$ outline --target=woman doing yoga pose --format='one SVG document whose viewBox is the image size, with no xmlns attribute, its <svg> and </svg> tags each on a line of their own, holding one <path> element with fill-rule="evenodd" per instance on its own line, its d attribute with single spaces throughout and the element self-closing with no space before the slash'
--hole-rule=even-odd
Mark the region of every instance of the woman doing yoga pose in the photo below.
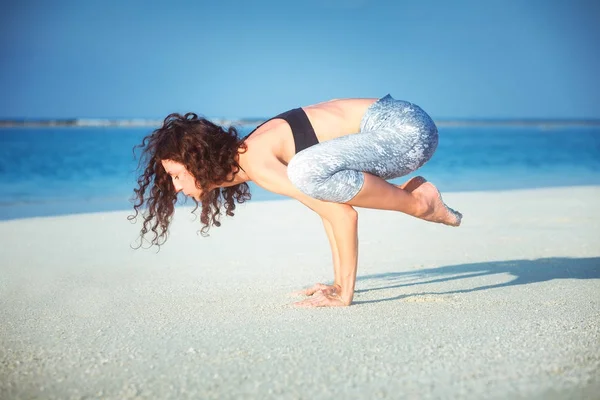
<svg viewBox="0 0 600 400">
<path fill-rule="evenodd" d="M 141 233 L 142 237 L 152 231 L 151 243 L 159 245 L 165 241 L 179 191 L 201 204 L 202 234 L 212 225 L 219 226 L 223 207 L 226 214 L 232 216 L 236 202 L 241 203 L 250 198 L 247 182 L 251 181 L 269 191 L 297 199 L 317 213 L 322 219 L 331 249 L 334 267 L 334 280 L 332 285 L 317 284 L 303 292 L 308 298 L 296 304 L 302 306 L 346 306 L 352 303 L 356 278 L 358 248 L 356 207 L 399 211 L 424 220 L 454 226 L 460 225 L 462 215 L 445 205 L 436 187 L 421 177 L 416 177 L 399 186 L 390 184 L 386 180 L 406 175 L 418 169 L 431 158 L 438 144 L 438 130 L 429 115 L 416 105 L 387 96 L 380 99 L 339 99 L 291 110 L 270 119 L 241 139 L 234 128 L 225 129 L 192 113 L 184 115 L 171 114 L 164 121 L 163 126 L 145 138 L 140 146 L 143 150 L 141 164 L 145 166 L 135 191 L 135 219 L 143 205 L 147 206 Z"/>
</svg>

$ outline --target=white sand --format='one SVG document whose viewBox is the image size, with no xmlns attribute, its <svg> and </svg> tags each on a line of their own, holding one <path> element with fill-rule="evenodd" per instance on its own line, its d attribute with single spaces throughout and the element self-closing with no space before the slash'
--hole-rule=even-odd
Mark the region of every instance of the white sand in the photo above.
<svg viewBox="0 0 600 400">
<path fill-rule="evenodd" d="M 178 211 L 168 243 L 160 250 L 131 250 L 140 225 L 131 225 L 122 212 L 0 222 L 0 398 L 80 399 L 291 398 L 472 398 L 598 398 L 600 384 L 600 186 L 503 192 L 446 194 L 445 201 L 466 215 L 459 229 L 432 224 L 391 212 L 360 210 L 360 260 L 355 305 L 346 308 L 294 309 L 288 292 L 333 277 L 328 245 L 318 217 L 295 201 L 248 203 L 207 238 L 198 236 L 199 221 L 191 222 L 186 208 Z"/>
</svg>

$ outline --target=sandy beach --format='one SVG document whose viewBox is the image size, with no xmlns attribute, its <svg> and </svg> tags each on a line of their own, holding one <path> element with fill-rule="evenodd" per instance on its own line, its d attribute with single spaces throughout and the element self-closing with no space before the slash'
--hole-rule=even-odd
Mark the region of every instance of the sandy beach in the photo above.
<svg viewBox="0 0 600 400">
<path fill-rule="evenodd" d="M 0 222 L 0 399 L 265 399 L 389 398 L 394 399 L 599 399 L 600 389 L 600 186 L 491 192 L 446 193 L 444 200 L 465 215 L 462 227 L 454 228 L 428 223 L 398 213 L 359 209 L 360 254 L 356 296 L 350 308 L 296 309 L 289 293 L 317 282 L 331 282 L 332 274 L 329 247 L 319 217 L 296 201 L 251 202 L 241 207 L 206 239 L 197 234 L 201 224 L 189 214 L 190 208 L 178 208 L 168 242 L 159 250 L 133 250 L 140 227 L 127 221 L 128 211 L 26 219 Z"/>
</svg>

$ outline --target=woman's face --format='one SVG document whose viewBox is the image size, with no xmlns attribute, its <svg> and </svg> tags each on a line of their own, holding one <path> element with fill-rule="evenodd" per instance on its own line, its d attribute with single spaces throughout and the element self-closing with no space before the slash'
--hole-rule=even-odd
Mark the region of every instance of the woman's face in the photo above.
<svg viewBox="0 0 600 400">
<path fill-rule="evenodd" d="M 161 163 L 166 172 L 170 175 L 176 192 L 182 192 L 187 196 L 194 198 L 195 200 L 200 201 L 201 190 L 196 187 L 196 181 L 193 175 L 187 170 L 183 164 L 170 160 L 162 160 Z"/>
</svg>

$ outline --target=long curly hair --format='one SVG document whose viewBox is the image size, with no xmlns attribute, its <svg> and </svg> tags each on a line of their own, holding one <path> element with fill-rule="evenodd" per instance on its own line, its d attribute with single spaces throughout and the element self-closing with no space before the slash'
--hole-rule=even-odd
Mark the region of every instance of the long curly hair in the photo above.
<svg viewBox="0 0 600 400">
<path fill-rule="evenodd" d="M 141 174 L 137 180 L 139 187 L 135 189 L 132 199 L 135 214 L 128 217 L 130 221 L 136 221 L 141 209 L 146 205 L 146 210 L 142 211 L 143 223 L 140 234 L 140 248 L 149 232 L 152 232 L 149 243 L 160 247 L 168 239 L 168 228 L 172 218 L 177 200 L 177 194 L 171 178 L 166 172 L 161 164 L 161 160 L 170 160 L 183 164 L 195 179 L 197 188 L 202 189 L 200 222 L 204 225 L 200 231 L 203 236 L 207 236 L 210 226 L 219 226 L 223 206 L 226 215 L 233 216 L 236 207 L 235 202 L 242 203 L 251 198 L 248 184 L 242 183 L 228 187 L 209 189 L 225 182 L 231 182 L 235 173 L 239 171 L 240 167 L 236 160 L 239 151 L 247 151 L 243 138 L 239 138 L 237 130 L 233 127 L 226 129 L 190 112 L 184 115 L 173 113 L 166 117 L 162 126 L 144 138 L 141 144 L 134 147 L 134 157 L 137 149 L 142 150 L 137 169 Z M 196 206 L 192 213 L 198 209 L 198 202 L 194 199 Z"/>
</svg>

